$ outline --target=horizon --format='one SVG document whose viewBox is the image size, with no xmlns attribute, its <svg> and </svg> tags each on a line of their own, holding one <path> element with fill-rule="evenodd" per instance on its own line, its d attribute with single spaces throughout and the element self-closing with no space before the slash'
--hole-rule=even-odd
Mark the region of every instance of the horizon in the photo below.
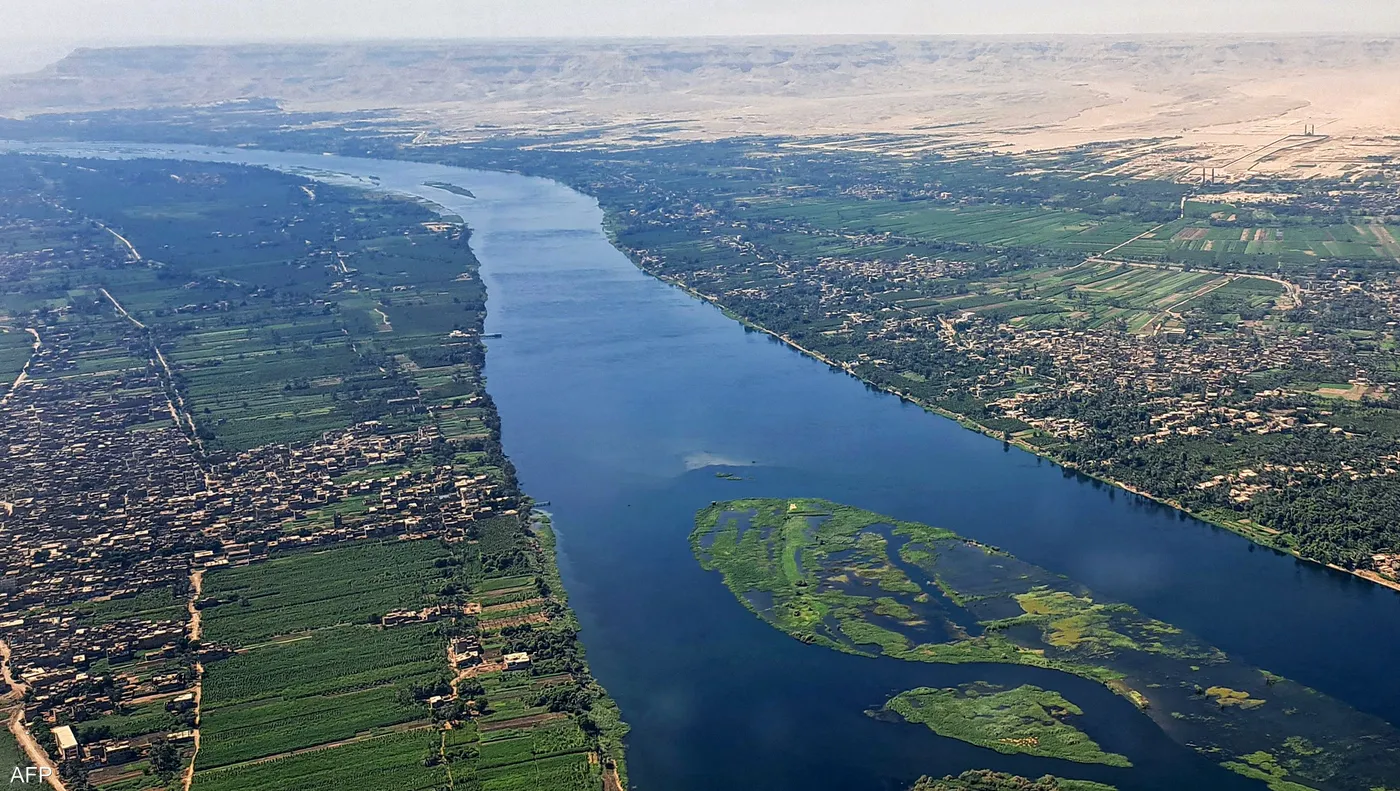
<svg viewBox="0 0 1400 791">
<path fill-rule="evenodd" d="M 1307 31 L 1236 30 L 1205 32 L 1096 31 L 1074 32 L 924 32 L 880 33 L 876 32 L 744 33 L 609 33 L 469 35 L 350 35 L 319 37 L 261 37 L 171 36 L 140 38 L 98 38 L 79 40 L 52 38 L 13 37 L 0 31 L 0 76 L 17 76 L 44 70 L 80 51 L 163 48 L 310 47 L 343 44 L 413 45 L 448 45 L 456 43 L 528 41 L 566 42 L 645 41 L 768 41 L 814 39 L 846 40 L 850 41 L 990 39 L 1017 41 L 1080 39 L 1266 41 L 1319 39 L 1400 40 L 1400 30 L 1368 32 L 1351 30 Z"/>
</svg>

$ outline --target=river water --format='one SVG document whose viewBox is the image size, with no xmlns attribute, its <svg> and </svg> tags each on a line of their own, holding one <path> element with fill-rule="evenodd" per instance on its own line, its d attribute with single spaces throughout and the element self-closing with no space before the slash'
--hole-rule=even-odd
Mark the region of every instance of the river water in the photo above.
<svg viewBox="0 0 1400 791">
<path fill-rule="evenodd" d="M 1113 783 L 1124 789 L 1263 789 L 1174 742 L 1129 703 L 1091 682 L 1047 671 L 1005 666 L 936 666 L 851 656 L 796 642 L 750 615 L 714 575 L 700 570 L 687 544 L 694 512 L 712 501 L 746 496 L 821 497 L 954 530 L 1084 583 L 1094 590 L 1196 634 L 1235 657 L 1304 683 L 1390 721 L 1400 723 L 1400 684 L 1395 683 L 1400 596 L 1357 579 L 1282 555 L 1166 508 L 1082 477 L 874 390 L 722 315 L 718 310 L 644 274 L 607 242 L 596 201 L 551 181 L 432 165 L 282 153 L 166 146 L 61 147 L 46 150 L 114 157 L 139 155 L 241 162 L 421 196 L 467 220 L 489 292 L 488 315 L 488 387 L 501 411 L 505 446 L 529 495 L 549 502 L 560 538 L 560 566 L 593 668 L 632 726 L 628 760 L 633 784 L 644 791 L 836 791 L 906 788 L 917 776 L 989 767 L 1034 776 L 1049 773 Z M 1108 750 L 1126 754 L 1137 766 L 1125 770 L 1001 754 L 936 736 L 921 726 L 876 721 L 863 713 L 895 693 L 917 686 L 944 686 L 978 680 L 1053 687 L 1086 710 L 1078 724 Z M 425 185 L 429 181 L 460 185 L 473 199 Z"/>
</svg>

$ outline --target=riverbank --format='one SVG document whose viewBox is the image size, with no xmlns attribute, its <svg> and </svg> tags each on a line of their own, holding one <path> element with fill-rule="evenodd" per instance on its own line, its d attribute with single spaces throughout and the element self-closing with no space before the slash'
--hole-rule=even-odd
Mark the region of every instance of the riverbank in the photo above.
<svg viewBox="0 0 1400 791">
<path fill-rule="evenodd" d="M 1215 513 L 1193 510 L 1173 499 L 1160 496 L 1068 461 L 1048 450 L 1016 438 L 1009 438 L 969 417 L 921 400 L 905 392 L 860 376 L 853 365 L 837 361 L 796 341 L 790 337 L 729 310 L 716 299 L 693 288 L 673 277 L 655 272 L 636 259 L 618 240 L 609 215 L 604 225 L 608 240 L 642 271 L 684 292 L 717 308 L 726 316 L 753 330 L 767 334 L 803 354 L 818 360 L 857 379 L 868 386 L 897 397 L 924 410 L 952 420 L 962 427 L 1001 441 L 1079 474 L 1181 512 L 1201 521 L 1227 530 L 1260 545 L 1310 563 L 1348 574 L 1400 593 L 1400 582 L 1368 570 L 1347 568 L 1305 557 L 1295 549 L 1283 546 L 1269 540 L 1266 528 Z"/>
</svg>

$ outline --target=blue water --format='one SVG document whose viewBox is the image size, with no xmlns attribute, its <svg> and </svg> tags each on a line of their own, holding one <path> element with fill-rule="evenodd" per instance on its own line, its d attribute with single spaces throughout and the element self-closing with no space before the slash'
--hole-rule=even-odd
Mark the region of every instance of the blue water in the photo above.
<svg viewBox="0 0 1400 791">
<path fill-rule="evenodd" d="M 1394 682 L 1400 595 L 1254 545 L 1240 537 L 1067 471 L 881 393 L 726 318 L 719 311 L 645 275 L 607 243 L 595 201 L 551 182 L 427 165 L 257 152 L 219 152 L 151 145 L 141 152 L 340 171 L 437 202 L 467 219 L 490 294 L 488 321 L 488 387 L 501 411 L 505 445 L 529 494 L 549 502 L 560 538 L 561 569 L 594 671 L 632 724 L 628 762 L 635 787 L 648 791 L 894 789 L 918 777 L 980 768 L 1101 780 L 1126 789 L 1262 789 L 1173 742 L 1127 702 L 1091 682 L 1047 671 L 1003 666 L 931 666 L 846 655 L 793 641 L 748 613 L 715 575 L 700 570 L 688 547 L 694 511 L 712 501 L 747 496 L 821 497 L 943 527 L 998 547 L 1196 634 L 1241 660 L 1295 679 L 1395 723 L 1400 720 L 1400 685 Z M 996 753 L 936 736 L 921 726 L 876 721 L 863 713 L 901 690 L 974 681 L 1055 687 L 1087 712 L 1077 723 L 1108 750 L 1127 755 L 1137 767 L 1118 769 Z M 430 179 L 470 188 L 476 200 L 421 186 Z M 717 470 L 743 475 L 742 482 L 718 479 Z"/>
</svg>

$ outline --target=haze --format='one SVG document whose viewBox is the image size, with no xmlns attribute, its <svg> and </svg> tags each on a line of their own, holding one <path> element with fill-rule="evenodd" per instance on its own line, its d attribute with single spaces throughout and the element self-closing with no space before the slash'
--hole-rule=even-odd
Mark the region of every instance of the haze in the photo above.
<svg viewBox="0 0 1400 791">
<path fill-rule="evenodd" d="M 0 38 L 12 40 L 136 42 L 174 41 L 535 36 L 658 36 L 796 34 L 1297 33 L 1341 32 L 1370 33 L 1400 32 L 1400 6 L 1390 0 L 1350 0 L 1328 3 L 1293 0 L 1126 2 L 1119 0 L 988 0 L 978 3 L 949 0 L 584 0 L 245 0 L 235 3 L 219 0 L 8 0 L 0 16 Z"/>
</svg>

